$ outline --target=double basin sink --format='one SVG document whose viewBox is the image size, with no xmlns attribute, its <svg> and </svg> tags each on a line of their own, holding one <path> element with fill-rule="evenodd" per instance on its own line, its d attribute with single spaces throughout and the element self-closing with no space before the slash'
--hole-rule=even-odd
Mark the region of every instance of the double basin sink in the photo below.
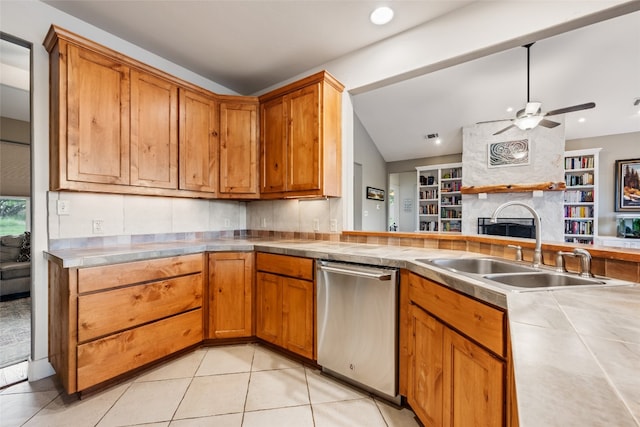
<svg viewBox="0 0 640 427">
<path fill-rule="evenodd" d="M 528 289 L 530 290 L 563 287 L 603 285 L 604 281 L 596 279 L 585 278 L 574 275 L 553 272 L 527 266 L 517 263 L 491 258 L 435 258 L 433 259 L 417 259 L 418 262 L 446 269 L 458 273 L 479 276 L 493 282 L 522 290 Z"/>
</svg>

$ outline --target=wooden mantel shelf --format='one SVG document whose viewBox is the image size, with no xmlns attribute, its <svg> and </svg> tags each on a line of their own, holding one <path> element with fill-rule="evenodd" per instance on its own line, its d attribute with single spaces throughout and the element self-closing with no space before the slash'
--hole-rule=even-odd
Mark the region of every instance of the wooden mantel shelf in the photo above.
<svg viewBox="0 0 640 427">
<path fill-rule="evenodd" d="M 461 194 L 497 193 L 521 192 L 540 191 L 562 191 L 566 189 L 566 184 L 563 182 L 541 182 L 543 183 L 521 184 L 505 184 L 485 186 L 463 186 L 461 189 Z"/>
</svg>

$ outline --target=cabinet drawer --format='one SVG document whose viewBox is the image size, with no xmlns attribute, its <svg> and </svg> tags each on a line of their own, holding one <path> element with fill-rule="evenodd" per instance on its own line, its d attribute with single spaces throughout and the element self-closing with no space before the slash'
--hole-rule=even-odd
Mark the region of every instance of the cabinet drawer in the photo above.
<svg viewBox="0 0 640 427">
<path fill-rule="evenodd" d="M 84 295 L 78 296 L 78 341 L 82 342 L 166 317 L 202 306 L 202 273 L 196 274 L 155 282 Z"/>
<path fill-rule="evenodd" d="M 202 309 L 199 309 L 165 319 L 78 346 L 77 355 L 77 389 L 82 390 L 112 378 L 200 342 L 203 338 L 202 325 Z"/>
<path fill-rule="evenodd" d="M 314 266 L 313 259 L 274 254 L 262 253 L 257 253 L 257 259 L 256 264 L 258 270 L 287 276 L 312 281 L 314 276 L 313 267 Z"/>
<path fill-rule="evenodd" d="M 504 326 L 505 328 L 505 313 L 480 302 L 448 289 L 436 283 L 411 273 L 409 287 L 409 298 L 416 304 L 451 326 L 497 354 L 501 356 L 506 356 Z"/>
<path fill-rule="evenodd" d="M 141 261 L 97 267 L 82 268 L 78 270 L 78 292 L 82 293 L 131 284 L 159 280 L 203 271 L 203 254 L 194 254 L 167 258 Z"/>
</svg>

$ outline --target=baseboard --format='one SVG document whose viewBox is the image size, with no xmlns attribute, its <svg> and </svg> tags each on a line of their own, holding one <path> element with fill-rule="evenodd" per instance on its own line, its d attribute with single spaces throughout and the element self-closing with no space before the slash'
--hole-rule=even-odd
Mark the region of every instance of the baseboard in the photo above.
<svg viewBox="0 0 640 427">
<path fill-rule="evenodd" d="M 29 382 L 36 381 L 50 376 L 55 374 L 55 371 L 52 366 L 47 359 L 32 360 L 30 357 L 28 360 L 28 366 L 27 377 Z"/>
</svg>

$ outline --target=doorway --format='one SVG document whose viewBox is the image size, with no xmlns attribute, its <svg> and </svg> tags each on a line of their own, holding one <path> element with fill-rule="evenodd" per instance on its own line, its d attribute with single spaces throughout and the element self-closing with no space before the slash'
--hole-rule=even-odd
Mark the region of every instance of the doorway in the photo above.
<svg viewBox="0 0 640 427">
<path fill-rule="evenodd" d="M 31 84 L 32 44 L 0 31 L 0 275 L 0 387 L 26 378 L 26 362 L 31 354 L 31 321 L 32 315 L 31 292 L 32 285 L 31 264 L 31 165 L 32 153 Z"/>
</svg>

